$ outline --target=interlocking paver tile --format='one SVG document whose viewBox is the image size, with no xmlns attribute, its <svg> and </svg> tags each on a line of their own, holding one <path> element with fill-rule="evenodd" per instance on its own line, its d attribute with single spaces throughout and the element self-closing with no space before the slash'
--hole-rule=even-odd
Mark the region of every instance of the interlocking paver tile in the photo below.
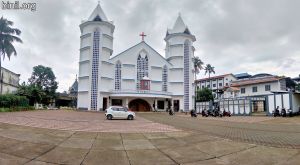
<svg viewBox="0 0 300 165">
<path fill-rule="evenodd" d="M 89 151 L 88 149 L 70 148 L 61 147 L 57 147 L 47 153 L 37 158 L 37 160 L 53 163 L 60 164 L 68 164 L 73 165 L 80 164 L 83 160 L 85 156 L 88 152 Z"/>
<path fill-rule="evenodd" d="M 94 150 L 124 150 L 124 145 L 123 147 L 122 140 L 120 139 L 106 139 L 102 140 L 95 140 L 93 145 L 92 148 Z"/>
<path fill-rule="evenodd" d="M 195 146 L 195 147 L 201 151 L 205 152 L 211 155 L 213 155 L 217 157 L 221 157 L 220 156 L 234 153 L 248 149 L 253 147 L 256 145 L 245 143 L 234 142 L 227 140 L 216 140 L 218 141 L 213 141 L 196 143 Z"/>
<path fill-rule="evenodd" d="M 168 136 L 164 133 L 144 133 L 143 135 L 148 139 L 158 139 L 165 138 L 169 138 L 169 136 Z"/>
<path fill-rule="evenodd" d="M 53 148 L 55 146 L 48 144 L 39 144 L 27 142 L 22 142 L 24 143 L 18 143 L 18 144 L 5 149 L 1 151 L 11 155 L 19 156 L 19 157 L 32 159 L 37 157 L 42 154 Z"/>
<path fill-rule="evenodd" d="M 289 159 L 291 158 L 298 153 L 298 151 L 294 149 L 276 148 L 272 147 L 259 146 L 252 148 L 239 152 L 221 157 L 223 161 L 229 162 L 234 165 L 241 165 L 239 164 L 248 165 L 269 164 L 274 164 L 280 162 L 285 162 Z"/>
<path fill-rule="evenodd" d="M 145 139 L 147 138 L 141 133 L 131 133 L 129 134 L 121 134 L 122 138 L 123 139 L 130 140 Z"/>
<path fill-rule="evenodd" d="M 153 145 L 152 144 L 149 140 L 137 139 L 139 140 L 123 140 L 123 143 L 125 150 L 140 150 L 151 149 L 155 149 L 155 146 Z"/>
<path fill-rule="evenodd" d="M 107 164 L 112 165 L 129 165 L 129 161 L 126 155 L 126 153 L 125 151 L 107 150 L 91 150 L 86 157 L 83 162 L 84 165 L 103 165 Z"/>
<path fill-rule="evenodd" d="M 3 165 L 17 165 L 21 164 L 20 165 L 25 163 L 29 161 L 29 159 L 23 158 L 18 157 L 3 153 L 0 152 L 0 164 Z"/>
<path fill-rule="evenodd" d="M 162 152 L 163 152 L 177 162 L 181 164 L 182 163 L 196 162 L 195 161 L 210 159 L 215 157 L 199 150 L 195 147 L 191 146 L 185 146 L 183 147 L 179 147 L 162 149 L 161 148 Z"/>
<path fill-rule="evenodd" d="M 165 138 L 163 139 L 151 139 L 150 142 L 155 146 L 158 148 L 169 148 L 181 146 L 185 146 L 186 144 L 186 142 L 175 140 L 177 139 L 171 138 Z"/>
<path fill-rule="evenodd" d="M 18 140 L 2 137 L 0 137 L 0 150 L 5 150 L 5 149 L 16 145 L 21 143 L 23 142 Z"/>
<path fill-rule="evenodd" d="M 66 140 L 58 146 L 63 147 L 76 148 L 89 149 L 91 148 L 94 141 L 94 139 L 78 138 L 74 138 L 72 137 Z"/>
<path fill-rule="evenodd" d="M 32 161 L 31 161 L 25 164 L 26 165 L 58 165 L 56 164 L 50 163 L 39 161 L 34 160 Z"/>
<path fill-rule="evenodd" d="M 128 151 L 127 150 L 130 161 L 130 163 L 133 165 L 169 165 L 178 164 L 172 160 L 164 154 L 159 151 L 155 149 L 150 149 L 152 150 L 140 150 L 136 151 L 134 150 Z"/>
</svg>

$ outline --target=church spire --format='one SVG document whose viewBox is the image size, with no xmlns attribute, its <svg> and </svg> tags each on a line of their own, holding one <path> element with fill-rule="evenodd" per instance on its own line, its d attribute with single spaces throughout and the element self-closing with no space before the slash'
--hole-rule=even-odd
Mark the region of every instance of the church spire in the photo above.
<svg viewBox="0 0 300 165">
<path fill-rule="evenodd" d="M 188 28 L 185 24 L 181 16 L 181 13 L 178 13 L 178 16 L 174 25 L 172 29 L 168 29 L 167 34 L 180 33 L 185 33 L 190 34 L 190 32 Z"/>
<path fill-rule="evenodd" d="M 100 5 L 100 1 L 98 1 L 98 3 L 96 7 L 90 16 L 88 20 L 89 21 L 104 21 L 108 22 L 108 20 Z"/>
</svg>

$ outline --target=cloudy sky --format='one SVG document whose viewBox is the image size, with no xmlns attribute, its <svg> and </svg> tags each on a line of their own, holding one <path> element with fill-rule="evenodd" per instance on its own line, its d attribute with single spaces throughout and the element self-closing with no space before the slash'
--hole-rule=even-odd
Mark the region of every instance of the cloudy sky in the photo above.
<svg viewBox="0 0 300 165">
<path fill-rule="evenodd" d="M 205 63 L 209 63 L 215 66 L 216 74 L 247 72 L 251 74 L 265 72 L 278 75 L 284 75 L 294 77 L 300 75 L 300 0 L 186 0 L 182 1 L 168 0 L 126 0 L 102 0 L 100 3 L 109 20 L 113 20 L 115 25 L 114 40 L 114 55 L 140 42 L 139 33 L 143 31 L 147 34 L 146 42 L 163 55 L 165 44 L 163 39 L 167 28 L 171 28 L 180 12 L 185 22 L 197 40 L 194 44 L 196 50 L 195 55 L 200 57 Z M 17 57 L 12 57 L 10 61 L 5 58 L 3 66 L 21 75 L 21 81 L 27 81 L 31 74 L 33 66 L 40 64 L 52 67 L 59 83 L 59 91 L 67 90 L 74 80 L 78 70 L 80 32 L 79 25 L 81 21 L 87 19 L 99 1 L 93 0 L 53 0 L 33 1 L 28 0 L 23 2 L 33 2 L 37 4 L 36 11 L 24 10 L 3 10 L 1 1 L 0 14 L 16 23 L 13 25 L 22 31 L 21 37 L 24 43 L 15 45 L 18 52 Z M 198 76 L 203 77 L 204 71 Z"/>
</svg>

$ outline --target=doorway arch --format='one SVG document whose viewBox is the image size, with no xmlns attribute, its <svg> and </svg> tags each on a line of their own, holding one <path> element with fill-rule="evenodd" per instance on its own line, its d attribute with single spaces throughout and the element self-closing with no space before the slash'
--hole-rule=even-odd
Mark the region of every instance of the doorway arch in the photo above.
<svg viewBox="0 0 300 165">
<path fill-rule="evenodd" d="M 142 99 L 135 99 L 131 101 L 130 101 L 129 105 L 129 109 L 133 111 L 142 112 L 148 112 L 152 109 L 151 108 L 147 101 L 146 101 Z"/>
</svg>

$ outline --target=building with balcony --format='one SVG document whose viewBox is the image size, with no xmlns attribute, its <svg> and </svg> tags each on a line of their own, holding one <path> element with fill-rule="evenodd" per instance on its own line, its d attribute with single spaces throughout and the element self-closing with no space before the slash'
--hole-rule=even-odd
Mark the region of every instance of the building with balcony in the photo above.
<svg viewBox="0 0 300 165">
<path fill-rule="evenodd" d="M 213 94 L 216 99 L 221 97 L 223 93 L 224 87 L 229 86 L 231 82 L 237 80 L 237 78 L 232 74 L 223 74 L 225 75 L 214 76 L 209 78 L 209 77 L 201 79 L 196 80 L 197 89 L 202 89 L 207 88 L 212 90 Z"/>
<path fill-rule="evenodd" d="M 195 50 L 192 44 L 196 39 L 184 22 L 180 14 L 178 17 L 172 29 L 167 29 L 166 35 L 164 39 L 166 43 L 165 50 L 165 57 L 160 54 L 144 40 L 145 35 L 142 32 L 142 41 L 122 52 L 118 54 L 113 54 L 113 35 L 115 26 L 111 20 L 110 22 L 99 5 L 99 3 L 88 19 L 80 24 L 81 36 L 79 67 L 77 108 L 80 109 L 100 111 L 98 110 L 104 110 L 111 105 L 120 105 L 128 107 L 132 110 L 137 111 L 149 111 L 164 110 L 171 108 L 177 111 L 181 110 L 188 111 L 193 108 L 194 86 L 193 69 L 192 59 Z"/>
</svg>

